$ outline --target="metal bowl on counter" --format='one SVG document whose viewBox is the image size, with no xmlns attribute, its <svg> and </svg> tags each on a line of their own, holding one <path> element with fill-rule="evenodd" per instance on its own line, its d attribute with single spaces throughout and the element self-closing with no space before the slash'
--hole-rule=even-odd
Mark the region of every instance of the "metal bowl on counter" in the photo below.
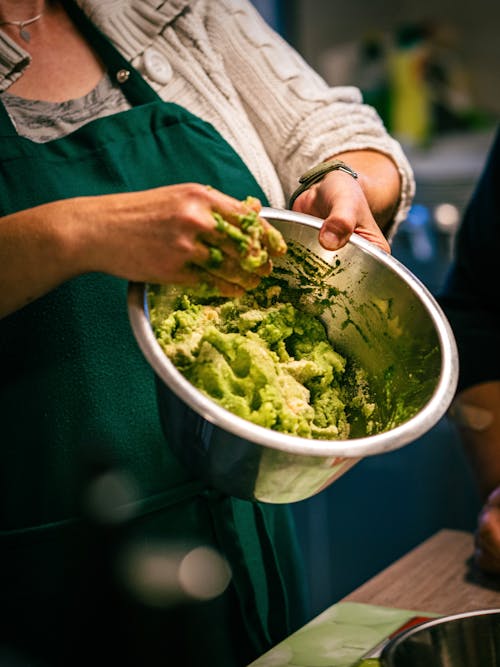
<svg viewBox="0 0 500 667">
<path fill-rule="evenodd" d="M 381 667 L 500 667 L 500 608 L 489 610 L 480 610 L 443 617 L 428 621 L 404 631 L 392 638 L 382 651 L 381 658 Z"/>
<path fill-rule="evenodd" d="M 458 371 L 457 350 L 450 327 L 438 304 L 424 285 L 400 262 L 357 235 L 353 235 L 345 247 L 337 251 L 327 251 L 318 242 L 318 231 L 323 221 L 312 216 L 264 207 L 261 215 L 281 231 L 289 247 L 289 253 L 275 262 L 274 272 L 284 279 L 302 309 L 314 311 L 318 303 L 326 304 L 320 313 L 329 337 L 336 350 L 354 360 L 369 375 L 371 395 L 377 412 L 377 426 L 369 431 L 360 423 L 353 427 L 347 440 L 310 439 L 282 433 L 252 423 L 224 409 L 197 389 L 179 372 L 160 347 L 149 321 L 148 284 L 130 283 L 128 296 L 129 319 L 138 344 L 157 377 L 159 409 L 164 430 L 170 446 L 184 465 L 213 488 L 240 498 L 271 503 L 295 502 L 312 496 L 328 486 L 364 457 L 391 451 L 410 443 L 433 427 L 447 410 L 456 389 Z"/>
</svg>

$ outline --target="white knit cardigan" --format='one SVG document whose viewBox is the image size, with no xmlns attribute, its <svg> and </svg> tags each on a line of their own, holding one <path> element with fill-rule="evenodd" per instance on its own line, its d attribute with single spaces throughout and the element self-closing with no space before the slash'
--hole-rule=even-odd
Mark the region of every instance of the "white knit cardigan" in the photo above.
<svg viewBox="0 0 500 667">
<path fill-rule="evenodd" d="M 353 87 L 329 87 L 288 44 L 265 23 L 252 5 L 244 0 L 76 0 L 83 10 L 135 67 L 144 72 L 142 60 L 146 48 L 153 48 L 167 59 L 173 70 L 173 77 L 164 85 L 148 80 L 164 100 L 175 102 L 212 124 L 236 150 L 254 175 L 274 207 L 284 207 L 301 174 L 315 164 L 336 153 L 359 149 L 375 149 L 390 156 L 398 166 L 402 184 L 400 203 L 392 230 L 406 217 L 414 192 L 414 183 L 412 170 L 398 143 L 390 137 L 374 109 L 362 103 L 360 91 Z M 23 49 L 0 31 L 0 91 L 7 89 L 29 63 L 29 57 Z"/>
</svg>

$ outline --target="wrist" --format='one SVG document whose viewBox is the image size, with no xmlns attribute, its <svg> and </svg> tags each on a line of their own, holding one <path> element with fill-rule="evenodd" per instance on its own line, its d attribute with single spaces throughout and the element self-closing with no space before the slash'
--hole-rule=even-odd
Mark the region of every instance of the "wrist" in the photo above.
<svg viewBox="0 0 500 667">
<path fill-rule="evenodd" d="M 355 150 L 339 154 L 335 157 L 341 160 L 345 160 L 358 174 L 358 182 L 365 196 L 373 216 L 381 229 L 387 233 L 393 222 L 398 209 L 401 196 L 401 178 L 397 167 L 391 157 L 378 151 L 366 149 L 368 150 Z"/>
<path fill-rule="evenodd" d="M 93 197 L 79 197 L 70 199 L 53 202 L 52 221 L 61 269 L 66 275 L 67 279 L 89 272 L 101 270 L 95 257 L 99 247 L 99 240 L 95 232 L 95 228 L 99 223 L 103 212 L 96 207 L 94 211 L 92 205 Z"/>
<path fill-rule="evenodd" d="M 357 180 L 359 176 L 355 170 L 342 160 L 336 159 L 331 159 L 320 163 L 311 168 L 299 178 L 299 185 L 290 197 L 289 204 L 289 208 L 291 209 L 297 197 L 307 190 L 313 185 L 321 181 L 328 174 L 334 171 L 340 171 L 347 174 Z"/>
</svg>

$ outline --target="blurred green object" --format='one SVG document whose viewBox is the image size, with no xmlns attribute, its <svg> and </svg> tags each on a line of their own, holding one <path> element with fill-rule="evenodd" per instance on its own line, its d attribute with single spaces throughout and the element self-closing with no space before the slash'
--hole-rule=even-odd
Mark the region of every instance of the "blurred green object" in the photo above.
<svg viewBox="0 0 500 667">
<path fill-rule="evenodd" d="M 247 667 L 324 667 L 380 667 L 378 658 L 362 658 L 400 627 L 420 612 L 391 608 L 368 604 L 351 602 L 340 602 L 330 607 L 310 622 L 253 662 Z"/>
</svg>

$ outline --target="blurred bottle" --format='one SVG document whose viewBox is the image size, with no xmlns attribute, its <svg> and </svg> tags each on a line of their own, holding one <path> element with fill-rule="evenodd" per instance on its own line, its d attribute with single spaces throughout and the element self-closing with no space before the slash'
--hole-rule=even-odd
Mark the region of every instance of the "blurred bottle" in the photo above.
<svg viewBox="0 0 500 667">
<path fill-rule="evenodd" d="M 409 25 L 401 27 L 396 36 L 395 45 L 389 55 L 388 64 L 391 98 L 389 117 L 389 126 L 392 133 L 402 144 L 409 146 L 423 146 L 429 142 L 432 132 L 432 106 L 430 93 L 426 79 L 426 69 L 428 57 L 428 46 L 424 29 L 418 25 Z"/>
<path fill-rule="evenodd" d="M 377 111 L 386 125 L 390 123 L 389 111 L 390 89 L 387 68 L 387 49 L 383 34 L 370 33 L 362 40 L 359 50 L 359 59 L 355 79 L 362 92 L 365 103 L 374 107 Z"/>
<path fill-rule="evenodd" d="M 418 262 L 430 262 L 434 260 L 435 256 L 435 250 L 431 225 L 430 211 L 426 206 L 419 204 L 413 204 L 404 223 L 404 230 L 408 235 L 409 245 L 411 250 L 412 258 Z"/>
</svg>

